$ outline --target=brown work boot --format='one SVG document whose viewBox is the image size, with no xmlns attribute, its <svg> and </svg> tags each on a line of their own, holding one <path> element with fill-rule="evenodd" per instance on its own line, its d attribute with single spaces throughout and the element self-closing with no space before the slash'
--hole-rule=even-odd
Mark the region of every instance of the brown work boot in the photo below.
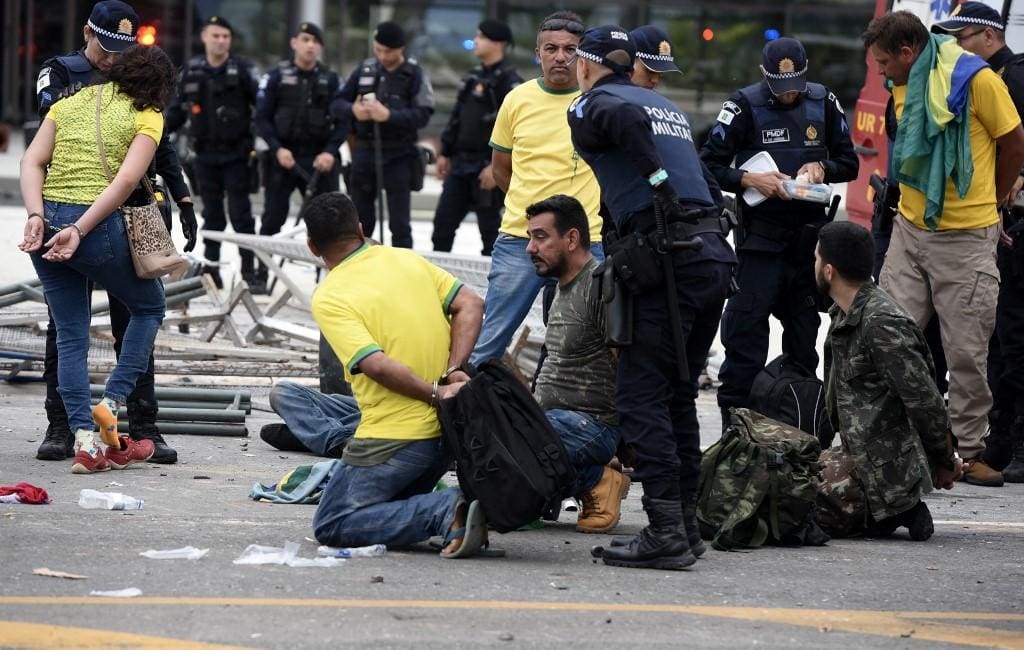
<svg viewBox="0 0 1024 650">
<path fill-rule="evenodd" d="M 989 466 L 985 461 L 979 457 L 964 462 L 965 467 L 964 474 L 964 480 L 968 483 L 974 485 L 990 487 L 1001 487 L 1005 483 L 1002 474 Z"/>
<path fill-rule="evenodd" d="M 606 466 L 603 470 L 602 478 L 592 490 L 582 495 L 581 501 L 582 507 L 575 530 L 585 533 L 604 533 L 615 527 L 618 523 L 620 518 L 622 497 L 629 491 L 630 479 L 621 473 Z"/>
</svg>

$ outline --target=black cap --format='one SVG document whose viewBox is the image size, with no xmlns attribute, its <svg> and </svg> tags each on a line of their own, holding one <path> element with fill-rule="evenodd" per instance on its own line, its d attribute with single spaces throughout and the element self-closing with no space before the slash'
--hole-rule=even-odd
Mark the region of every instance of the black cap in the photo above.
<svg viewBox="0 0 1024 650">
<path fill-rule="evenodd" d="M 495 19 L 487 19 L 478 24 L 478 31 L 491 41 L 500 42 L 508 42 L 512 41 L 512 33 L 510 27 L 505 22 Z"/>
<path fill-rule="evenodd" d="M 667 33 L 663 30 L 653 25 L 646 25 L 634 29 L 630 34 L 634 41 L 636 48 L 636 56 L 646 68 L 654 72 L 662 73 L 673 72 L 680 72 L 673 59 L 673 49 Z"/>
<path fill-rule="evenodd" d="M 969 26 L 990 27 L 1005 32 L 1005 25 L 999 12 L 982 2 L 968 1 L 954 8 L 947 20 L 934 24 L 932 28 L 932 33 L 944 33 L 957 32 Z"/>
<path fill-rule="evenodd" d="M 322 45 L 324 44 L 324 37 L 322 29 L 319 26 L 312 22 L 304 21 L 299 24 L 296 35 L 304 33 L 310 34 L 312 36 Z"/>
<path fill-rule="evenodd" d="M 223 17 L 218 15 L 212 15 L 204 22 L 204 26 L 208 26 L 211 25 L 221 27 L 226 29 L 233 34 L 233 28 L 229 22 Z"/>
<path fill-rule="evenodd" d="M 131 6 L 119 0 L 104 0 L 95 4 L 88 20 L 87 24 L 97 38 L 102 49 L 109 52 L 121 52 L 136 42 L 137 31 L 140 23 L 139 17 Z"/>
<path fill-rule="evenodd" d="M 373 38 L 379 44 L 389 48 L 400 48 L 405 46 L 406 40 L 404 31 L 398 23 L 391 21 L 386 21 L 378 24 L 374 33 Z"/>
<path fill-rule="evenodd" d="M 761 69 L 772 93 L 776 95 L 781 95 L 787 92 L 802 92 L 806 90 L 806 81 L 808 62 L 804 47 L 797 39 L 783 37 L 768 42 L 763 49 L 763 61 Z"/>
<path fill-rule="evenodd" d="M 616 72 L 628 75 L 632 69 L 636 52 L 636 46 L 628 31 L 617 25 L 606 25 L 585 30 L 576 52 L 578 56 L 609 68 Z M 617 51 L 621 51 L 628 55 L 628 63 L 621 63 L 607 59 L 608 55 Z"/>
</svg>

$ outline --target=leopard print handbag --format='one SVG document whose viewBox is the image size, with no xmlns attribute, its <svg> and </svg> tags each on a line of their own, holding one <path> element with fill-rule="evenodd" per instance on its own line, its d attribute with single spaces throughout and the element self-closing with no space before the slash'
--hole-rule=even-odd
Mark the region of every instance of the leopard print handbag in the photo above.
<svg viewBox="0 0 1024 650">
<path fill-rule="evenodd" d="M 156 279 L 166 275 L 179 276 L 188 264 L 178 253 L 159 210 L 150 180 L 143 174 L 142 182 L 151 200 L 143 206 L 122 206 L 121 210 L 124 220 L 127 237 L 136 274 L 140 279 Z M 106 156 L 101 134 L 100 115 L 103 85 L 97 91 L 96 116 L 96 137 L 98 149 L 108 180 L 112 182 L 112 176 Z"/>
</svg>

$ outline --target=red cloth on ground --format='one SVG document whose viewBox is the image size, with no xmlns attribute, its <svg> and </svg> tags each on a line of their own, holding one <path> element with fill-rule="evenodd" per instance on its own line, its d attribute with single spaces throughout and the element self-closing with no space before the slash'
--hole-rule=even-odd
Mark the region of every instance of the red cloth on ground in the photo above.
<svg viewBox="0 0 1024 650">
<path fill-rule="evenodd" d="M 0 486 L 0 496 L 15 494 L 18 496 L 20 502 L 24 504 L 45 504 L 51 501 L 45 489 L 23 482 L 13 486 Z"/>
</svg>

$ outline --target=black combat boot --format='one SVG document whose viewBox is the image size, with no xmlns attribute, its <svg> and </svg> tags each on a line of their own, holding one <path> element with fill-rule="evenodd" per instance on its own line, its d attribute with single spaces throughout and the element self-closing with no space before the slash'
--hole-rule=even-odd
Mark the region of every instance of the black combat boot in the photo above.
<svg viewBox="0 0 1024 650">
<path fill-rule="evenodd" d="M 156 423 L 158 408 L 154 403 L 140 399 L 136 401 L 129 401 L 126 406 L 128 414 L 129 426 L 129 435 L 134 440 L 148 439 L 154 443 L 155 450 L 152 457 L 147 460 L 152 463 L 171 464 L 178 462 L 177 451 L 167 445 L 163 437 L 159 432 Z"/>
<path fill-rule="evenodd" d="M 240 271 L 241 279 L 251 287 L 256 278 L 254 255 L 252 251 L 244 249 L 239 249 L 240 261 Z"/>
<path fill-rule="evenodd" d="M 51 400 L 47 399 L 44 404 L 48 421 L 48 426 L 46 430 L 44 439 L 37 451 L 37 459 L 44 460 L 64 460 L 74 456 L 74 446 L 75 438 L 69 427 L 68 417 L 62 400 L 58 399 Z"/>
<path fill-rule="evenodd" d="M 205 275 L 209 275 L 217 288 L 222 290 L 223 286 L 223 281 L 220 273 L 219 266 L 213 265 L 203 265 L 202 272 Z"/>
<path fill-rule="evenodd" d="M 679 528 L 680 532 L 686 535 L 688 545 L 693 556 L 698 558 L 705 553 L 706 547 L 701 537 L 699 523 L 696 516 L 696 495 L 683 492 L 683 525 Z M 634 539 L 630 537 L 614 537 L 610 543 L 610 547 L 620 547 L 628 545 Z"/>
<path fill-rule="evenodd" d="M 649 498 L 645 496 L 642 501 L 650 522 L 637 536 L 624 546 L 609 547 L 603 550 L 602 558 L 605 564 L 633 568 L 649 568 L 665 570 L 681 570 L 694 564 L 696 560 L 689 547 L 686 535 L 681 532 L 683 524 L 682 506 L 679 501 Z"/>
<path fill-rule="evenodd" d="M 982 458 L 991 468 L 997 471 L 1001 471 L 1012 461 L 1013 449 L 1013 443 L 1011 434 L 1012 420 L 1012 413 L 1007 413 L 1005 409 L 999 408 L 989 412 L 989 434 L 985 439 L 985 449 Z"/>
<path fill-rule="evenodd" d="M 698 558 L 705 553 L 706 548 L 701 536 L 699 523 L 697 517 L 696 493 L 688 494 L 684 492 L 683 497 L 683 520 L 684 528 L 690 550 L 694 557 Z"/>
<path fill-rule="evenodd" d="M 1011 461 L 1002 471 L 1003 478 L 1005 482 L 1014 483 L 1024 483 L 1024 416 L 1018 416 L 1011 429 L 1011 436 L 1013 443 L 1013 456 Z"/>
<path fill-rule="evenodd" d="M 249 290 L 252 295 L 266 295 L 268 292 L 268 269 L 261 261 L 253 274 L 251 274 L 251 281 L 246 281 L 249 286 Z"/>
</svg>

